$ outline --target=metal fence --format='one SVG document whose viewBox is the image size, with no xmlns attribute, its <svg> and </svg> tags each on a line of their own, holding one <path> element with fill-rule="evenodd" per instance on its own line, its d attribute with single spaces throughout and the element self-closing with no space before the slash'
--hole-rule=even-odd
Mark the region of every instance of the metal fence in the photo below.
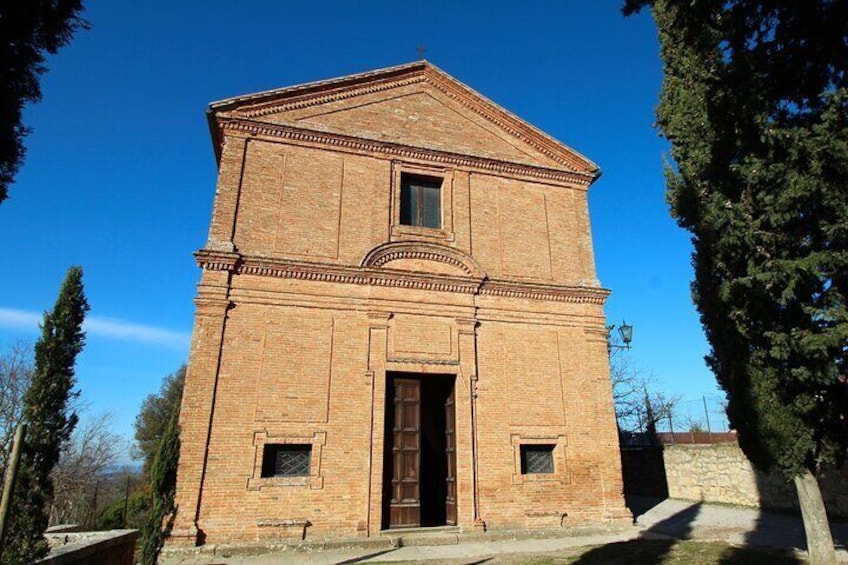
<svg viewBox="0 0 848 565">
<path fill-rule="evenodd" d="M 688 432 L 658 432 L 653 436 L 643 432 L 636 432 L 620 431 L 620 444 L 622 448 L 638 448 L 650 446 L 681 444 L 703 444 L 736 443 L 737 435 L 735 431 L 713 432 L 692 431 Z"/>
<path fill-rule="evenodd" d="M 658 429 L 670 432 L 688 431 L 725 432 L 730 430 L 725 410 L 725 400 L 723 394 L 714 394 L 695 397 L 683 397 L 676 402 L 672 412 L 674 416 L 658 423 Z"/>
</svg>

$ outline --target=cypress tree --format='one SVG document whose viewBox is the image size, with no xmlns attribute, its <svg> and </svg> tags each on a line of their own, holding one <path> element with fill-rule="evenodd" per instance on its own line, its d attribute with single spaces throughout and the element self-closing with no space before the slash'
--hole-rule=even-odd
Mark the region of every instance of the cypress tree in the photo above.
<svg viewBox="0 0 848 565">
<path fill-rule="evenodd" d="M 2 552 L 2 564 L 15 564 L 29 563 L 47 554 L 47 546 L 43 534 L 48 524 L 48 505 L 53 493 L 50 472 L 59 460 L 62 444 L 69 439 L 78 419 L 69 406 L 69 399 L 74 396 L 76 358 L 84 346 L 83 322 L 89 307 L 83 289 L 81 267 L 71 267 L 62 285 L 53 310 L 44 314 L 40 337 L 35 346 L 35 365 L 32 381 L 24 396 L 23 419 L 28 425 L 11 506 L 7 535 Z"/>
<path fill-rule="evenodd" d="M 39 101 L 42 94 L 39 79 L 46 70 L 46 54 L 57 54 L 60 48 L 68 44 L 76 31 L 81 28 L 88 29 L 88 23 L 80 17 L 83 10 L 82 0 L 29 0 L 20 2 L 10 1 L 0 2 L 0 203 L 4 200 L 24 157 L 24 139 L 30 130 L 23 124 L 23 111 L 26 104 Z"/>
<path fill-rule="evenodd" d="M 152 510 L 142 532 L 142 548 L 141 565 L 155 565 L 165 540 L 171 531 L 176 511 L 174 504 L 178 458 L 179 458 L 179 404 L 177 403 L 171 413 L 167 426 L 159 443 L 149 472 L 152 495 Z"/>
<path fill-rule="evenodd" d="M 797 486 L 812 563 L 835 563 L 833 545 L 817 480 L 825 468 L 843 465 L 848 443 L 848 253 L 848 0 L 627 0 L 625 14 L 650 4 L 659 32 L 665 74 L 657 115 L 662 134 L 671 142 L 672 163 L 666 168 L 667 196 L 677 224 L 693 233 L 695 278 L 692 291 L 711 350 L 706 360 L 728 397 L 728 416 L 747 457 L 762 471 L 780 471 Z"/>
</svg>

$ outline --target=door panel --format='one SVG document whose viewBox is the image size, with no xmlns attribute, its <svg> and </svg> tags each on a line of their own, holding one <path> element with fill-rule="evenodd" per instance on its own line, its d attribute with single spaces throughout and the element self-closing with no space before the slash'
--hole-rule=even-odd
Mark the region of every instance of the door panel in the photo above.
<svg viewBox="0 0 848 565">
<path fill-rule="evenodd" d="M 446 418 L 445 427 L 445 446 L 447 466 L 446 473 L 446 523 L 449 525 L 457 525 L 457 500 L 456 477 L 456 444 L 455 421 L 455 386 L 451 382 L 451 388 L 445 403 L 445 414 Z"/>
<path fill-rule="evenodd" d="M 392 487 L 392 496 L 390 502 L 390 528 L 407 527 L 416 527 L 420 525 L 420 437 L 421 383 L 418 379 L 393 378 L 394 394 L 394 417 L 392 454 L 393 460 Z"/>
</svg>

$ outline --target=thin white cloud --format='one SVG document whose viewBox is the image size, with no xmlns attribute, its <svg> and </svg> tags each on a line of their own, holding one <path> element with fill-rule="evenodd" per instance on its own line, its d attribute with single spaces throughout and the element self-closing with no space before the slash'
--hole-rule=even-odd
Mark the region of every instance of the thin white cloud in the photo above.
<svg viewBox="0 0 848 565">
<path fill-rule="evenodd" d="M 83 326 L 88 335 L 111 339 L 183 349 L 188 347 L 190 340 L 190 334 L 121 320 L 88 315 Z M 0 326 L 20 330 L 37 331 L 43 316 L 37 313 L 21 310 L 5 308 L 0 308 Z"/>
<path fill-rule="evenodd" d="M 179 348 L 187 348 L 190 341 L 190 334 L 186 333 L 113 319 L 91 316 L 86 319 L 84 329 L 92 335 L 128 341 L 153 344 Z"/>
<path fill-rule="evenodd" d="M 36 313 L 13 309 L 0 308 L 0 327 L 3 327 L 22 330 L 37 330 L 40 322 L 42 319 L 42 315 Z"/>
</svg>

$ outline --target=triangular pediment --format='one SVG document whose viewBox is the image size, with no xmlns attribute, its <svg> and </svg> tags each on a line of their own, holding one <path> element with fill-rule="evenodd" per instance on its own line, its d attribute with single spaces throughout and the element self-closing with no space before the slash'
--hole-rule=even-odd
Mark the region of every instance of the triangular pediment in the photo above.
<svg viewBox="0 0 848 565">
<path fill-rule="evenodd" d="M 352 137 L 373 141 L 583 174 L 594 177 L 599 173 L 596 165 L 578 153 L 521 120 L 427 62 L 421 61 L 407 65 L 225 100 L 210 105 L 210 117 L 224 117 Z"/>
</svg>

